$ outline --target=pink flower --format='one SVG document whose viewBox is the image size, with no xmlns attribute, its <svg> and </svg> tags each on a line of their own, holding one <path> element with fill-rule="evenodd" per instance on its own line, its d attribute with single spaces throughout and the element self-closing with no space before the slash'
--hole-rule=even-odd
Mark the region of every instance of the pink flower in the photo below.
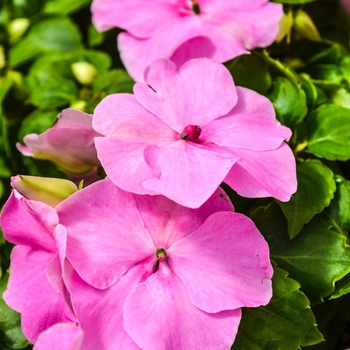
<svg viewBox="0 0 350 350">
<path fill-rule="evenodd" d="M 179 69 L 170 60 L 159 60 L 151 64 L 145 75 L 145 83 L 137 83 L 134 87 L 134 94 L 115 94 L 107 96 L 95 109 L 93 120 L 93 129 L 107 137 L 96 137 L 95 142 L 99 158 L 107 174 L 116 185 L 126 191 L 141 194 L 161 194 L 184 206 L 197 208 L 205 202 L 223 181 L 244 197 L 263 197 L 272 196 L 282 201 L 288 201 L 296 189 L 296 179 L 295 160 L 291 150 L 283 141 L 290 139 L 291 131 L 276 120 L 273 106 L 269 100 L 255 92 L 241 87 L 236 88 L 228 70 L 221 64 L 209 59 L 203 58 L 190 60 Z"/>
<path fill-rule="evenodd" d="M 199 0 L 195 1 L 187 0 L 94 0 L 92 6 L 92 19 L 97 29 L 101 31 L 116 27 L 122 28 L 128 32 L 119 34 L 118 39 L 118 44 L 122 60 L 130 75 L 137 81 L 142 81 L 144 69 L 153 61 L 160 58 L 169 58 L 179 66 L 191 58 L 206 57 L 214 59 L 223 63 L 256 47 L 264 47 L 270 45 L 276 38 L 279 28 L 279 21 L 283 16 L 282 4 L 272 4 L 267 0 Z"/>
<path fill-rule="evenodd" d="M 75 322 L 75 317 L 70 308 L 69 296 L 62 279 L 62 266 L 65 253 L 66 235 L 65 228 L 58 223 L 58 216 L 53 208 L 43 203 L 27 199 L 14 190 L 3 208 L 1 216 L 1 227 L 5 237 L 8 241 L 17 245 L 12 251 L 11 256 L 10 275 L 7 289 L 3 295 L 5 302 L 12 308 L 21 313 L 22 330 L 27 339 L 31 342 L 35 342 L 40 333 L 58 322 Z"/>
<path fill-rule="evenodd" d="M 346 11 L 346 12 L 350 13 L 350 0 L 340 0 L 340 1 L 342 5 Z"/>
<path fill-rule="evenodd" d="M 270 263 L 268 245 L 250 219 L 234 212 L 230 201 L 223 191 L 218 189 L 200 209 L 185 208 L 162 196 L 138 196 L 121 190 L 106 178 L 72 195 L 56 207 L 61 222 L 67 229 L 67 257 L 76 271 L 72 271 L 71 281 L 67 284 L 72 298 L 72 303 L 84 335 L 82 348 L 87 350 L 134 349 L 156 350 L 167 349 L 229 349 L 234 340 L 241 317 L 240 307 L 254 307 L 267 304 L 272 296 L 271 284 L 272 268 Z"/>
<path fill-rule="evenodd" d="M 30 134 L 24 137 L 25 147 L 18 143 L 17 147 L 22 154 L 42 159 L 47 159 L 52 161 L 66 172 L 76 174 L 87 173 L 92 171 L 96 171 L 96 167 L 100 164 L 97 158 L 94 142 L 94 137 L 99 136 L 92 128 L 92 115 L 73 109 L 65 109 L 58 115 L 56 123 L 48 130 L 40 135 L 34 134 Z"/>
<path fill-rule="evenodd" d="M 44 332 L 40 334 L 38 339 L 34 346 L 33 350 L 82 350 L 81 345 L 83 338 L 83 332 L 80 328 L 75 325 L 71 323 L 58 323 L 53 326 Z"/>
</svg>

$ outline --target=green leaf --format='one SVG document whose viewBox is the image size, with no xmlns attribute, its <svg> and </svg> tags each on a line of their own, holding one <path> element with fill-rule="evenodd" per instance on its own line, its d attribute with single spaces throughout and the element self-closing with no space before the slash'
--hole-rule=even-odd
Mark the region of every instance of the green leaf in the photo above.
<svg viewBox="0 0 350 350">
<path fill-rule="evenodd" d="M 81 36 L 76 26 L 72 21 L 65 17 L 53 17 L 51 18 L 47 18 L 33 25 L 28 35 L 9 50 L 9 63 L 11 67 L 15 67 L 43 53 L 54 52 L 68 52 L 82 48 L 81 40 Z"/>
<path fill-rule="evenodd" d="M 350 182 L 341 177 L 342 176 L 336 175 L 335 180 L 337 189 L 335 193 L 334 198 L 331 202 L 330 206 L 324 211 L 325 216 L 329 219 L 333 229 L 347 237 L 350 229 Z"/>
<path fill-rule="evenodd" d="M 338 65 L 330 64 L 318 64 L 309 68 L 307 71 L 311 76 L 314 80 L 328 81 L 336 84 L 340 84 L 344 78 L 343 73 L 341 69 Z"/>
<path fill-rule="evenodd" d="M 341 280 L 336 284 L 335 290 L 333 294 L 331 295 L 330 299 L 335 299 L 340 297 L 343 295 L 350 293 L 350 274 L 348 274 Z"/>
<path fill-rule="evenodd" d="M 335 90 L 330 93 L 330 97 L 332 101 L 342 107 L 350 109 L 350 94 L 345 88 L 341 88 Z"/>
<path fill-rule="evenodd" d="M 17 17 L 23 17 L 28 18 L 40 12 L 44 2 L 44 0 L 12 0 L 12 7 Z"/>
<path fill-rule="evenodd" d="M 307 101 L 307 105 L 308 109 L 312 110 L 315 106 L 317 102 L 318 96 L 317 88 L 315 86 L 312 82 L 309 76 L 305 73 L 301 73 L 299 76 L 300 84 L 301 82 L 301 87 L 305 93 Z"/>
<path fill-rule="evenodd" d="M 109 95 L 109 94 L 125 92 L 132 93 L 132 89 L 135 83 L 132 78 L 128 75 L 126 71 L 122 69 L 116 69 L 100 74 L 96 79 L 93 84 L 93 90 L 97 92 L 105 91 L 105 95 Z"/>
<path fill-rule="evenodd" d="M 305 92 L 297 85 L 290 81 L 288 78 L 278 77 L 275 83 L 274 88 L 272 92 L 269 97 L 274 106 L 276 111 L 277 117 L 281 123 L 291 128 L 293 128 L 299 123 L 303 120 L 307 113 L 307 104 Z"/>
<path fill-rule="evenodd" d="M 236 85 L 246 87 L 255 91 L 261 94 L 266 95 L 268 90 L 271 85 L 271 77 L 268 70 L 267 64 L 260 57 L 253 55 L 242 55 L 237 58 L 229 63 L 228 67 L 234 79 Z"/>
<path fill-rule="evenodd" d="M 333 104 L 331 105 L 324 105 L 319 108 L 310 115 L 309 119 L 310 141 L 309 139 L 308 151 L 319 157 L 322 157 L 331 160 L 345 160 L 350 159 L 350 125 L 349 110 Z"/>
<path fill-rule="evenodd" d="M 90 47 L 94 47 L 102 44 L 106 36 L 104 32 L 101 33 L 97 31 L 95 27 L 91 24 L 90 24 L 88 28 L 88 46 Z"/>
<path fill-rule="evenodd" d="M 29 99 L 29 101 L 38 107 L 43 108 L 52 108 L 67 105 L 71 102 L 77 99 L 78 94 L 78 90 L 76 86 L 73 81 L 63 78 L 57 78 L 59 79 L 52 80 L 38 86 L 32 93 Z"/>
<path fill-rule="evenodd" d="M 336 187 L 332 171 L 318 160 L 310 160 L 297 165 L 297 171 L 298 189 L 289 202 L 277 202 L 282 209 L 288 221 L 288 233 L 291 239 L 293 238 L 299 233 L 303 226 L 307 223 L 317 214 L 330 204 L 330 202 L 333 197 Z"/>
<path fill-rule="evenodd" d="M 2 295 L 6 288 L 7 284 L 8 274 L 0 280 L 0 293 L 1 297 L 0 302 L 0 330 L 4 333 L 5 337 L 5 341 L 8 346 L 13 349 L 22 349 L 26 347 L 29 343 L 25 338 L 21 330 L 20 319 L 20 314 L 8 307 L 4 301 Z"/>
<path fill-rule="evenodd" d="M 63 14 L 70 14 L 76 12 L 82 8 L 89 5 L 91 2 L 91 0 L 48 0 L 45 5 L 44 10 L 44 12 L 48 13 Z"/>
<path fill-rule="evenodd" d="M 273 292 L 273 296 L 269 304 L 263 307 L 247 309 L 243 308 L 243 315 L 235 342 L 231 350 L 270 350 L 274 349 L 293 350 L 297 349 L 301 346 L 308 346 L 319 343 L 323 340 L 323 336 L 316 328 L 316 321 L 310 308 L 309 299 L 299 290 L 300 285 L 292 279 L 287 277 L 288 273 L 280 268 L 275 266 L 275 272 L 272 280 Z"/>
<path fill-rule="evenodd" d="M 273 202 L 269 206 L 259 208 L 253 213 L 252 218 L 259 229 L 269 244 L 271 256 L 278 264 L 282 268 L 288 271 L 291 277 L 300 283 L 303 291 L 311 298 L 318 302 L 324 297 L 330 295 L 334 290 L 335 281 L 338 281 L 350 272 L 350 247 L 345 244 L 345 237 L 334 231 L 330 230 L 328 222 L 317 216 L 308 224 L 307 223 L 297 237 L 290 241 L 287 231 L 287 224 L 283 214 L 277 204 Z"/>
<path fill-rule="evenodd" d="M 28 134 L 36 133 L 37 134 L 41 134 L 53 125 L 56 120 L 57 116 L 59 112 L 56 110 L 36 110 L 26 117 L 23 121 L 18 135 L 18 139 L 21 140 Z"/>
</svg>

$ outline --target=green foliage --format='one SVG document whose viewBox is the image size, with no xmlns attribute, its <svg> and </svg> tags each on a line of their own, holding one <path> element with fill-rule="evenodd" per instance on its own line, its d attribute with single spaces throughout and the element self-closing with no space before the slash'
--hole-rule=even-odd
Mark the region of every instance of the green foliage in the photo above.
<svg viewBox="0 0 350 350">
<path fill-rule="evenodd" d="M 291 239 L 293 238 L 299 233 L 303 226 L 311 220 L 314 216 L 316 214 L 320 213 L 323 209 L 329 205 L 331 200 L 336 189 L 332 171 L 326 166 L 319 161 L 315 160 L 310 160 L 297 165 L 297 171 L 298 189 L 289 202 L 278 202 L 284 213 L 288 221 L 288 233 Z"/>
<path fill-rule="evenodd" d="M 305 225 L 297 237 L 291 241 L 287 231 L 287 223 L 277 204 L 273 202 L 266 207 L 260 207 L 253 214 L 252 218 L 259 229 L 269 244 L 271 254 L 271 258 L 275 260 L 279 266 L 289 272 L 291 278 L 299 282 L 301 286 L 301 290 L 305 292 L 308 297 L 315 301 L 320 302 L 325 297 L 330 295 L 334 290 L 335 283 L 341 279 L 350 272 L 350 247 L 345 242 L 345 237 L 337 232 L 331 230 L 328 222 L 316 216 L 309 224 Z"/>
<path fill-rule="evenodd" d="M 307 106 L 307 102 L 306 95 L 302 88 L 286 78 L 278 77 L 275 83 L 274 88 L 272 92 L 269 97 L 275 108 L 277 117 L 281 123 L 291 128 L 293 128 L 304 119 L 308 111 Z"/>
<path fill-rule="evenodd" d="M 319 157 L 325 158 L 329 160 L 346 160 L 350 158 L 350 149 L 349 145 L 350 141 L 350 126 L 349 109 L 343 108 L 334 104 L 329 105 L 324 105 L 313 111 L 309 118 L 308 122 L 310 133 L 310 137 L 308 147 L 308 151 Z"/>
<path fill-rule="evenodd" d="M 241 321 L 235 343 L 231 349 L 234 350 L 270 350 L 274 349 L 293 350 L 297 349 L 301 346 L 308 346 L 318 343 L 323 340 L 323 335 L 316 329 L 316 321 L 311 311 L 309 302 L 306 296 L 299 290 L 300 286 L 297 282 L 287 276 L 287 272 L 278 267 L 275 267 L 272 281 L 273 289 L 273 297 L 268 305 L 257 309 L 251 308 L 247 308 L 243 309 L 242 321 Z"/>
</svg>

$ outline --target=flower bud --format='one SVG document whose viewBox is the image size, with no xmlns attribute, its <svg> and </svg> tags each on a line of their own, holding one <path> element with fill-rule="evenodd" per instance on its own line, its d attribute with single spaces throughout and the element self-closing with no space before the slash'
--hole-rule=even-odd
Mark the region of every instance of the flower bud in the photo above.
<svg viewBox="0 0 350 350">
<path fill-rule="evenodd" d="M 11 186 L 20 193 L 26 197 L 32 200 L 40 201 L 52 207 L 54 207 L 74 193 L 78 190 L 77 186 L 72 182 L 68 180 L 63 179 L 29 176 L 18 175 L 11 178 Z"/>
<path fill-rule="evenodd" d="M 285 37 L 286 37 L 286 41 L 288 45 L 290 42 L 291 31 L 293 24 L 293 16 L 292 11 L 287 12 L 289 13 L 284 13 L 279 23 L 279 31 L 276 40 L 277 43 L 281 42 L 284 38 Z"/>
<path fill-rule="evenodd" d="M 78 81 L 82 84 L 88 84 L 92 83 L 94 79 L 97 74 L 97 71 L 95 67 L 91 64 L 87 62 L 76 62 L 71 65 L 72 70 L 74 75 Z"/>
<path fill-rule="evenodd" d="M 30 23 L 28 19 L 26 18 L 17 18 L 10 23 L 8 29 L 11 39 L 12 40 L 16 39 L 23 35 L 29 26 Z"/>
<path fill-rule="evenodd" d="M 310 17 L 307 13 L 301 10 L 299 10 L 296 15 L 294 19 L 294 25 L 293 27 L 296 33 L 300 35 L 303 38 L 305 38 L 309 40 L 318 42 L 322 40 L 320 35 L 314 23 Z"/>
</svg>

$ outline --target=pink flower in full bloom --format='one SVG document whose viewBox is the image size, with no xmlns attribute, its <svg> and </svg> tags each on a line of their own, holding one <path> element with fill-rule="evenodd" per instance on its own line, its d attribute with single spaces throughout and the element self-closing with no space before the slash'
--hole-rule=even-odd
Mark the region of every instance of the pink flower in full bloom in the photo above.
<svg viewBox="0 0 350 350">
<path fill-rule="evenodd" d="M 222 190 L 218 189 L 203 206 L 197 209 L 183 207 L 162 196 L 139 196 L 121 190 L 106 178 L 74 194 L 56 207 L 60 220 L 67 230 L 67 257 L 73 268 L 67 287 L 71 293 L 72 303 L 80 325 L 84 332 L 82 348 L 86 350 L 135 349 L 155 350 L 200 349 L 229 349 L 234 340 L 241 317 L 240 307 L 255 307 L 268 304 L 272 294 L 271 284 L 272 268 L 270 263 L 268 245 L 251 220 L 243 215 L 235 213 L 229 199 Z"/>
<path fill-rule="evenodd" d="M 279 27 L 279 21 L 283 14 L 282 5 L 271 3 L 267 0 L 130 0 L 94 0 L 91 8 L 93 22 L 98 30 L 102 31 L 114 27 L 122 28 L 127 31 L 118 35 L 118 45 L 122 60 L 130 75 L 138 81 L 143 81 L 143 70 L 153 61 L 160 58 L 169 58 L 179 66 L 191 58 L 206 57 L 214 59 L 220 62 L 225 62 L 256 47 L 264 47 L 270 45 L 276 38 Z"/>
<path fill-rule="evenodd" d="M 58 115 L 56 124 L 41 135 L 33 134 L 25 135 L 24 140 L 25 146 L 18 143 L 17 147 L 21 153 L 27 156 L 31 156 L 37 158 L 51 160 L 57 165 L 65 171 L 74 174 L 87 173 L 93 171 L 100 165 L 99 161 L 96 155 L 96 151 L 93 138 L 100 135 L 92 129 L 92 115 L 73 109 L 65 109 Z"/>
<path fill-rule="evenodd" d="M 244 197 L 265 197 L 272 196 L 282 201 L 288 201 L 297 188 L 295 162 L 292 150 L 284 143 L 291 137 L 291 130 L 277 122 L 272 103 L 266 98 L 253 91 L 240 87 L 235 87 L 231 74 L 222 64 L 206 58 L 192 59 L 178 69 L 172 61 L 163 59 L 152 63 L 145 74 L 145 83 L 137 83 L 134 87 L 134 94 L 115 94 L 107 96 L 95 109 L 93 120 L 94 130 L 107 137 L 97 137 L 95 140 L 98 156 L 107 174 L 116 185 L 124 190 L 139 194 L 161 194 L 184 206 L 197 208 L 205 202 L 223 181 Z"/>
<path fill-rule="evenodd" d="M 34 343 L 40 334 L 53 325 L 60 322 L 75 322 L 75 317 L 70 308 L 69 296 L 64 284 L 62 276 L 62 267 L 65 254 L 66 236 L 65 228 L 58 223 L 58 217 L 56 211 L 51 207 L 43 203 L 25 198 L 14 190 L 4 206 L 1 215 L 1 227 L 5 237 L 8 241 L 17 245 L 13 249 L 11 255 L 10 275 L 7 289 L 3 295 L 5 302 L 12 308 L 21 313 L 22 330 L 27 339 Z"/>
</svg>

